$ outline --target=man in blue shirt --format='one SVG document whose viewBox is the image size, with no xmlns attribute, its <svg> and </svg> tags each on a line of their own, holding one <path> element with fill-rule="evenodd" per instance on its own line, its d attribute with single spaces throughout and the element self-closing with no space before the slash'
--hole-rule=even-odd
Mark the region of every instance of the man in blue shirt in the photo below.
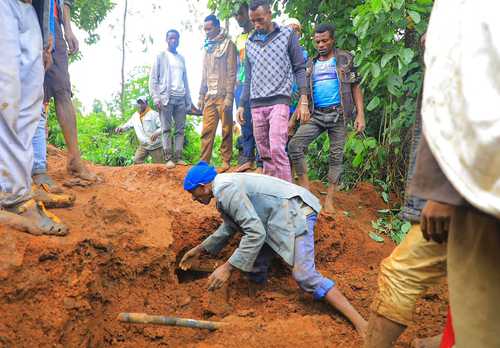
<svg viewBox="0 0 500 348">
<path fill-rule="evenodd" d="M 328 178 L 330 184 L 325 204 L 325 211 L 329 212 L 333 211 L 333 195 L 339 182 L 342 170 L 343 152 L 346 135 L 346 123 L 355 117 L 354 126 L 357 132 L 363 132 L 365 127 L 363 97 L 359 83 L 360 79 L 353 65 L 353 56 L 349 52 L 335 48 L 334 26 L 329 24 L 321 24 L 316 28 L 314 39 L 319 56 L 309 60 L 307 65 L 308 89 L 312 114 L 311 120 L 306 123 L 302 123 L 288 145 L 289 155 L 298 178 L 298 183 L 308 189 L 309 184 L 304 156 L 304 152 L 312 141 L 313 141 L 325 131 L 328 132 L 330 143 L 330 154 Z M 289 129 L 293 127 L 296 118 L 292 117 Z"/>
</svg>

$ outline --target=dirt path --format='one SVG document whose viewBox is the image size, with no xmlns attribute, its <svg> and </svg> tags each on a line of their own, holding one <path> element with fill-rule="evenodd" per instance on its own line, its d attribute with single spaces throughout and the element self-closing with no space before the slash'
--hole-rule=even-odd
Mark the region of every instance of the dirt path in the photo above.
<svg viewBox="0 0 500 348">
<path fill-rule="evenodd" d="M 185 168 L 168 171 L 161 166 L 145 165 L 125 168 L 95 168 L 105 179 L 105 183 L 89 188 L 75 188 L 70 190 L 78 196 L 74 208 L 55 211 L 72 230 L 66 238 L 37 237 L 0 227 L 0 347 L 148 347 L 152 346 L 185 347 L 360 347 L 361 343 L 354 330 L 343 317 L 299 291 L 288 270 L 278 261 L 273 264 L 270 281 L 264 289 L 251 288 L 243 275 L 235 275 L 228 290 L 229 301 L 224 311 L 213 310 L 206 286 L 206 277 L 176 272 L 176 263 L 183 252 L 201 241 L 219 225 L 220 219 L 213 206 L 205 207 L 195 203 L 180 187 Z M 336 280 L 341 289 L 360 311 L 364 317 L 368 316 L 371 299 L 376 289 L 376 279 L 379 263 L 394 247 L 390 240 L 378 245 L 367 236 L 377 210 L 384 206 L 370 185 L 361 185 L 354 192 L 337 194 L 339 209 L 334 218 L 320 217 L 316 232 L 317 266 L 320 271 Z M 117 323 L 116 316 L 121 311 L 138 312 L 227 321 L 233 324 L 232 328 L 213 333 L 179 328 L 130 326 Z M 417 305 L 416 326 L 410 327 L 397 346 L 406 348 L 413 337 L 437 334 L 444 324 L 446 309 L 446 289 L 444 285 L 432 289 Z M 60 182 L 66 180 L 64 154 L 52 148 L 49 161 L 51 174 Z M 221 261 L 232 252 L 228 246 L 221 255 Z M 314 191 L 321 197 L 322 186 L 318 185 Z"/>
</svg>

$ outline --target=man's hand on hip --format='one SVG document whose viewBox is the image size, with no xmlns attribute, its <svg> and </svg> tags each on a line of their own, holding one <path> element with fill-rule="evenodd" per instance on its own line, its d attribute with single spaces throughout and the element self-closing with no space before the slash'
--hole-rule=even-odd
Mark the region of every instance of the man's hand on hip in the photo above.
<svg viewBox="0 0 500 348">
<path fill-rule="evenodd" d="M 447 241 L 451 218 L 455 210 L 455 206 L 434 201 L 428 201 L 422 210 L 421 219 L 421 228 L 424 238 L 429 241 L 432 240 L 438 243 L 442 243 Z"/>
</svg>

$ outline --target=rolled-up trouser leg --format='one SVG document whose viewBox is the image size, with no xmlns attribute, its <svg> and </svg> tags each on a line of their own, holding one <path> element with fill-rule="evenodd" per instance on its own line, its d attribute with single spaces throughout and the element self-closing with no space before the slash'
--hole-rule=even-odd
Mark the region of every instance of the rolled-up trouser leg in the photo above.
<svg viewBox="0 0 500 348">
<path fill-rule="evenodd" d="M 448 281 L 450 306 L 455 336 L 455 348 L 478 347 L 500 347 L 500 336 L 498 331 L 500 327 L 500 273 L 499 269 L 500 261 L 500 219 L 485 214 L 473 208 L 465 207 L 456 209 L 451 222 L 448 240 Z"/>
<path fill-rule="evenodd" d="M 412 321 L 416 302 L 423 293 L 430 287 L 446 276 L 446 244 L 440 244 L 424 239 L 419 224 L 412 226 L 405 238 L 381 264 L 378 280 L 378 291 L 371 306 L 372 311 L 397 323 L 408 326 Z"/>
<path fill-rule="evenodd" d="M 45 113 L 42 112 L 32 143 L 33 143 L 34 157 L 34 163 L 32 171 L 32 175 L 41 174 L 47 173 L 47 148 L 46 129 L 46 125 L 47 119 Z"/>
<path fill-rule="evenodd" d="M 335 286 L 335 282 L 323 276 L 316 270 L 315 265 L 314 238 L 314 227 L 318 216 L 314 213 L 307 216 L 308 232 L 295 238 L 294 260 L 294 264 L 292 272 L 294 278 L 297 282 L 300 288 L 305 291 L 313 294 L 314 299 L 319 300 L 323 299 L 330 290 Z"/>
<path fill-rule="evenodd" d="M 31 197 L 31 173 L 33 166 L 33 147 L 32 142 L 42 110 L 43 84 L 42 39 L 37 17 L 32 6 L 16 0 L 5 0 L 0 2 L 0 74 L 0 206 L 7 206 L 23 202 Z"/>
</svg>

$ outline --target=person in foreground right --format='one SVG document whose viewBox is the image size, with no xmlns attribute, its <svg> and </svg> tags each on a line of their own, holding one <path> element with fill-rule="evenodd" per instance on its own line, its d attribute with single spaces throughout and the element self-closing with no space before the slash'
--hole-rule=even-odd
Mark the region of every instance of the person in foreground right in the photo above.
<svg viewBox="0 0 500 348">
<path fill-rule="evenodd" d="M 422 110 L 424 134 L 419 150 L 414 177 L 410 189 L 411 194 L 427 200 L 421 219 L 421 229 L 425 238 L 440 243 L 447 242 L 447 268 L 450 306 L 455 336 L 455 348 L 479 347 L 500 347 L 500 336 L 497 331 L 500 326 L 500 273 L 498 269 L 500 262 L 500 113 L 498 107 L 500 100 L 500 30 L 493 2 L 479 4 L 475 1 L 467 0 L 458 3 L 451 0 L 440 0 L 435 2 L 427 33 L 425 59 L 426 69 Z"/>
</svg>

